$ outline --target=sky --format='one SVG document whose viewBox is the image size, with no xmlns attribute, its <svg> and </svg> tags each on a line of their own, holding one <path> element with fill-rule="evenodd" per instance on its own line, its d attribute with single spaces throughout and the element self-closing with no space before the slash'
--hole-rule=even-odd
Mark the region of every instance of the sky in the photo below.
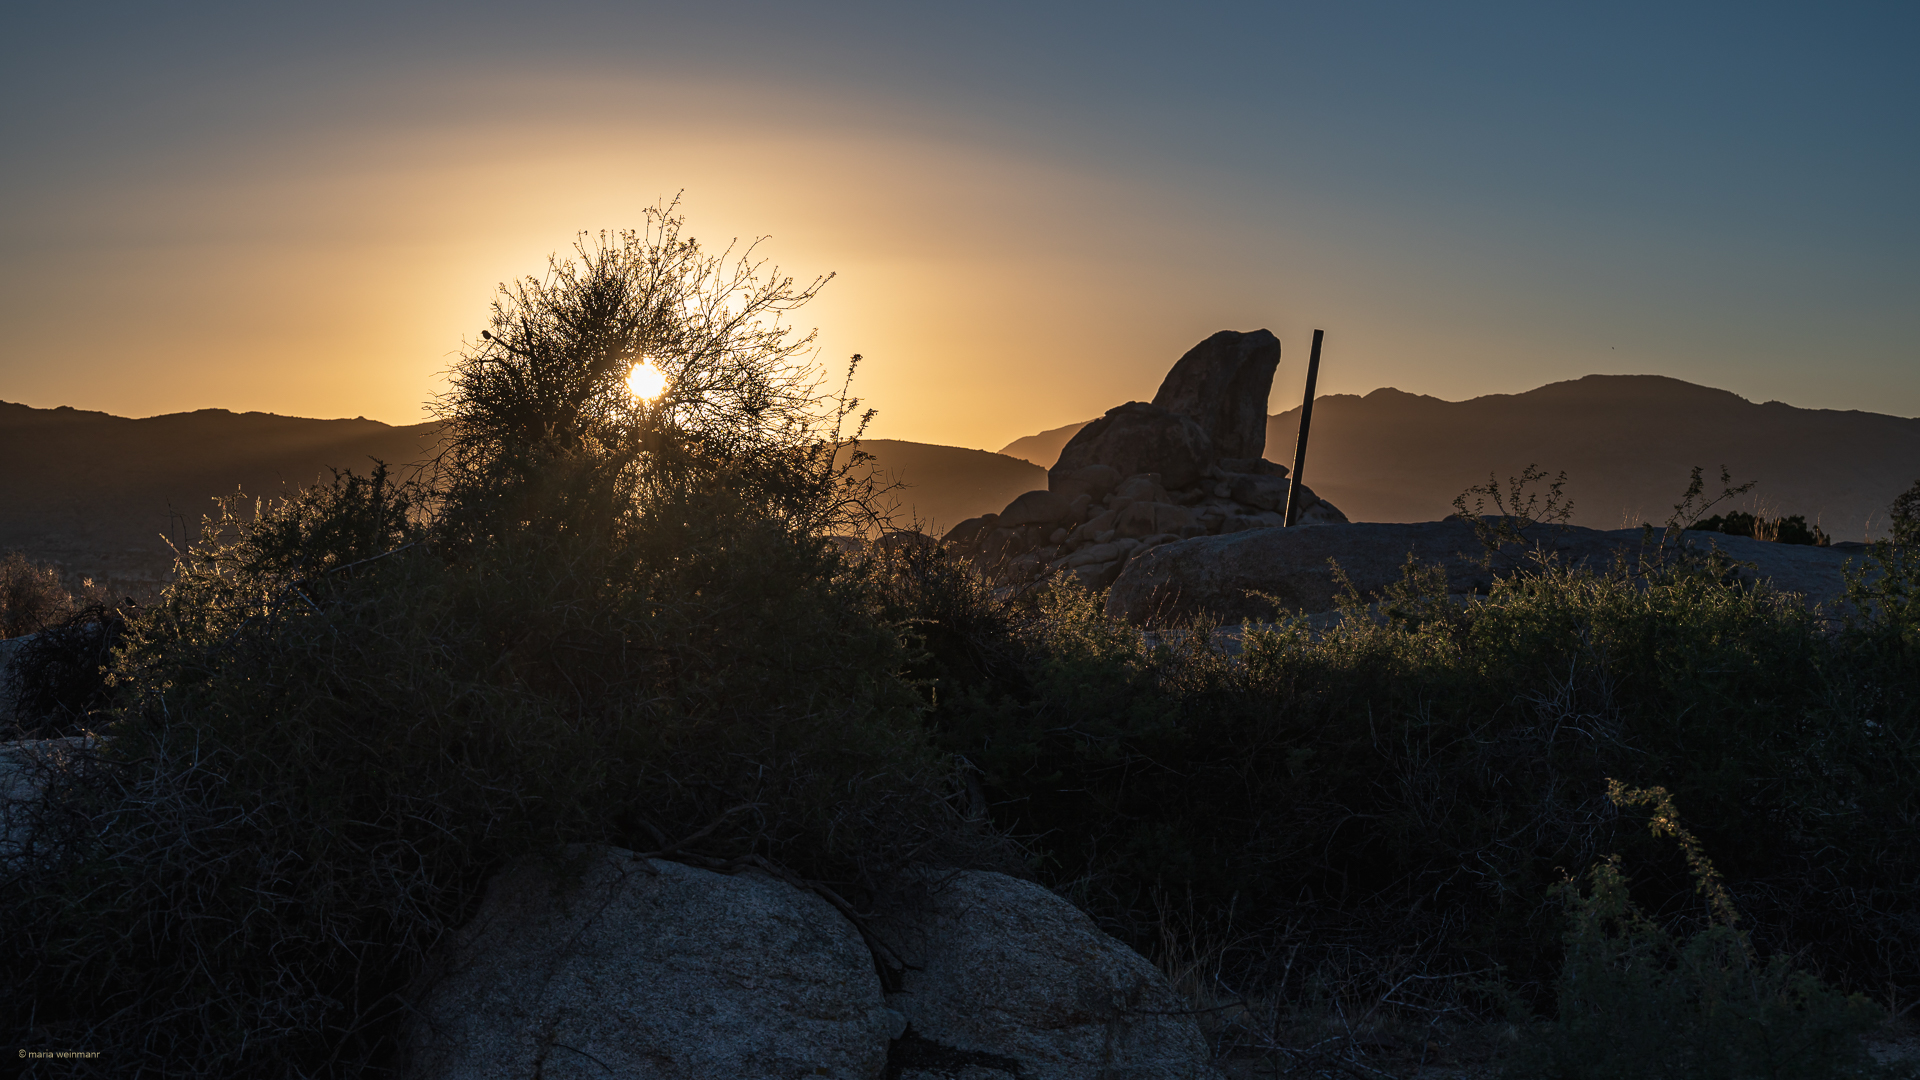
<svg viewBox="0 0 1920 1080">
<path fill-rule="evenodd" d="M 1455 400 L 1599 373 L 1655 373 L 1799 406 L 1920 415 L 1920 8 L 1910 4 L 918 3 L 174 3 L 0 2 L 0 400 L 144 416 L 207 407 L 417 423 L 464 343 L 476 339 L 500 282 L 539 272 L 581 232 L 641 226 L 643 208 L 678 197 L 688 233 L 710 248 L 752 242 L 787 275 L 835 278 L 796 319 L 817 331 L 823 368 L 864 354 L 855 392 L 880 411 L 870 435 L 987 449 L 1151 395 L 1178 355 L 1216 330 L 1271 328 L 1284 343 L 1271 411 L 1297 404 L 1312 329 L 1326 329 L 1321 393 L 1363 393 L 1383 386 Z"/>
</svg>

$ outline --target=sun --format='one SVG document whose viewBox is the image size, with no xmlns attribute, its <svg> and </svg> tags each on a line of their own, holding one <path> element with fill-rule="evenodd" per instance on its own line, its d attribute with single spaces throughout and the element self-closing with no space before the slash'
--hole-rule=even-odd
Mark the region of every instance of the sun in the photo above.
<svg viewBox="0 0 1920 1080">
<path fill-rule="evenodd" d="M 666 374 L 654 365 L 652 361 L 644 359 L 634 365 L 627 379 L 627 386 L 634 397 L 644 401 L 650 401 L 657 397 L 665 390 L 668 380 Z"/>
</svg>

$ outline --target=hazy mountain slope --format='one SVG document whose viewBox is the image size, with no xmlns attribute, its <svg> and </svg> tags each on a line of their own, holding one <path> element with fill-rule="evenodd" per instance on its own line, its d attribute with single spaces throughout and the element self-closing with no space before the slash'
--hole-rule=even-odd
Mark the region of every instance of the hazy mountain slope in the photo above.
<svg viewBox="0 0 1920 1080">
<path fill-rule="evenodd" d="M 1860 540 L 1879 534 L 1887 504 L 1920 477 L 1920 420 L 1857 411 L 1807 410 L 1776 402 L 1755 404 L 1731 393 L 1660 376 L 1591 376 L 1522 393 L 1450 402 L 1387 388 L 1363 396 L 1329 395 L 1316 400 L 1306 482 L 1355 521 L 1422 521 L 1445 517 L 1456 494 L 1496 472 L 1504 479 L 1533 462 L 1552 473 L 1567 472 L 1575 523 L 1601 529 L 1665 519 L 1686 486 L 1692 465 L 1706 466 L 1711 481 L 1724 463 L 1739 481 L 1760 481 L 1741 508 L 1805 515 L 1838 539 Z M 1290 466 L 1300 411 L 1296 408 L 1269 419 L 1267 457 Z M 1049 466 L 1078 424 L 1011 443 L 1040 455 L 1030 459 Z"/>
<path fill-rule="evenodd" d="M 438 430 L 435 424 L 395 427 L 367 420 L 324 420 L 210 410 L 135 420 L 66 408 L 46 410 L 0 402 L 0 538 L 0 550 L 21 549 L 37 560 L 53 560 L 75 574 L 147 583 L 162 579 L 172 561 L 163 533 L 178 543 L 197 535 L 201 517 L 215 509 L 210 497 L 243 489 L 249 496 L 270 495 L 312 483 L 333 468 L 367 471 L 376 457 L 398 467 L 428 458 Z M 984 451 L 889 440 L 863 442 L 883 483 L 906 484 L 886 499 L 903 522 L 915 519 L 943 529 L 968 517 L 1000 509 L 1019 493 L 1046 485 L 1044 470 L 1030 463 Z"/>
<path fill-rule="evenodd" d="M 1512 395 L 1492 395 L 1454 403 L 1384 388 L 1362 397 L 1335 395 L 1317 400 L 1305 480 L 1355 520 L 1425 521 L 1446 515 L 1454 494 L 1496 472 L 1504 479 L 1534 461 L 1550 472 L 1567 471 L 1577 524 L 1606 529 L 1665 519 L 1685 488 L 1692 465 L 1704 465 L 1712 481 L 1724 463 L 1739 481 L 1759 481 L 1743 505 L 1779 513 L 1804 514 L 1838 539 L 1858 540 L 1879 532 L 1887 504 L 1920 477 L 1920 421 L 1865 412 L 1799 409 L 1776 401 L 1758 405 L 1730 393 L 1659 376 L 1595 376 Z M 1294 408 L 1269 420 L 1269 457 L 1289 460 L 1300 410 Z"/>
<path fill-rule="evenodd" d="M 1504 478 L 1532 462 L 1568 473 L 1576 523 L 1602 528 L 1665 518 L 1695 463 L 1761 482 L 1742 507 L 1808 515 L 1837 539 L 1863 539 L 1879 532 L 1886 505 L 1920 475 L 1920 421 L 1857 411 L 1806 410 L 1775 402 L 1756 405 L 1733 394 L 1658 376 L 1591 376 L 1522 393 L 1451 402 L 1383 388 L 1365 396 L 1331 395 L 1318 400 L 1306 481 L 1355 520 L 1416 521 L 1444 517 L 1455 495 L 1495 471 Z M 394 427 L 367 420 L 321 420 L 209 410 L 135 420 L 98 413 L 0 404 L 0 550 L 18 548 L 82 574 L 152 581 L 164 575 L 171 556 L 160 535 L 191 537 L 217 493 L 268 495 L 312 482 L 330 466 L 365 470 L 375 456 L 397 465 L 425 460 L 435 439 L 434 424 Z M 1014 442 L 1004 454 L 891 440 L 867 441 L 882 478 L 908 485 L 892 495 L 898 516 L 941 530 L 977 514 L 998 510 L 1019 493 L 1046 485 L 1043 468 L 1081 425 L 1070 425 Z M 1298 409 L 1270 418 L 1267 457 L 1290 464 Z"/>
<path fill-rule="evenodd" d="M 21 549 L 38 559 L 54 559 L 79 574 L 152 581 L 163 575 L 172 560 L 162 533 L 178 542 L 196 534 L 201 518 L 215 508 L 209 497 L 242 489 L 249 495 L 268 495 L 312 483 L 331 467 L 367 471 L 376 457 L 398 466 L 427 458 L 437 425 L 395 427 L 368 420 L 319 420 L 210 409 L 137 420 L 64 408 L 47 410 L 0 402 L 0 535 L 0 549 Z"/>
<path fill-rule="evenodd" d="M 1017 439 L 1000 450 L 1000 454 L 1022 459 L 1046 468 L 1053 464 L 1066 444 L 1087 422 L 1068 425 Z"/>
<path fill-rule="evenodd" d="M 1028 461 L 986 451 L 891 440 L 863 440 L 860 448 L 875 457 L 874 466 L 879 480 L 906 485 L 887 496 L 901 524 L 917 519 L 932 531 L 941 532 L 967 518 L 1000 510 L 1018 494 L 1046 486 L 1046 470 Z"/>
</svg>

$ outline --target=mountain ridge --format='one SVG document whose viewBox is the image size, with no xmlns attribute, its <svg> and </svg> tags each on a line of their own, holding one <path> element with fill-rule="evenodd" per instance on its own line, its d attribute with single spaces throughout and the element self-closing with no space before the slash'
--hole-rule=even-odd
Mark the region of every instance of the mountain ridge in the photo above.
<svg viewBox="0 0 1920 1080">
<path fill-rule="evenodd" d="M 268 496 L 312 483 L 333 468 L 367 470 L 375 458 L 396 466 L 425 462 L 437 442 L 438 423 L 397 427 L 372 420 L 287 417 L 269 413 L 207 409 L 132 418 L 64 406 L 47 409 L 0 401 L 0 454 L 9 466 L 0 472 L 0 550 L 17 549 L 77 574 L 148 585 L 163 578 L 171 564 L 172 548 L 197 538 L 200 519 L 213 510 L 212 497 L 240 491 L 249 496 Z"/>
<path fill-rule="evenodd" d="M 1591 375 L 1512 394 L 1485 395 L 1456 402 L 1392 388 L 1318 397 L 1305 480 L 1355 521 L 1422 521 L 1446 517 L 1456 494 L 1494 474 L 1504 480 L 1531 464 L 1568 475 L 1575 523 L 1604 529 L 1666 519 L 1696 464 L 1715 478 L 1721 465 L 1761 484 L 1735 508 L 1805 516 L 1838 540 L 1867 539 L 1883 531 L 1885 507 L 1920 474 L 1920 420 L 1856 410 L 1805 409 L 1655 375 Z M 397 467 L 426 462 L 436 450 L 438 423 L 396 426 L 362 418 L 308 418 L 210 408 L 135 419 L 63 406 L 51 410 L 0 401 L 0 507 L 0 550 L 16 549 L 79 574 L 152 583 L 165 577 L 175 545 L 192 540 L 217 495 L 271 496 L 325 477 L 329 468 L 366 470 L 375 458 Z M 1070 424 L 1016 440 L 999 452 L 888 439 L 862 441 L 897 522 L 942 531 L 968 517 L 998 510 L 1023 491 L 1045 486 L 1045 468 L 1082 424 Z M 1290 465 L 1299 409 L 1268 417 L 1266 456 Z"/>
<path fill-rule="evenodd" d="M 21 550 L 37 561 L 52 562 L 71 573 L 147 587 L 165 580 L 174 551 L 198 537 L 201 518 L 215 509 L 212 498 L 238 491 L 251 498 L 282 494 L 324 478 L 330 469 L 367 471 L 376 459 L 398 468 L 426 463 L 437 450 L 439 423 L 396 426 L 363 418 L 321 419 L 210 408 L 134 419 L 64 406 L 47 409 L 0 401 L 0 494 L 0 551 Z M 872 458 L 870 468 L 897 525 L 944 529 L 1046 483 L 1044 469 L 984 450 L 871 438 L 860 445 Z"/>
<path fill-rule="evenodd" d="M 1877 535 L 1888 503 L 1920 475 L 1920 420 L 1858 410 L 1807 409 L 1776 401 L 1756 403 L 1737 394 L 1661 375 L 1592 375 L 1513 394 L 1484 395 L 1457 402 L 1383 387 L 1363 395 L 1333 394 L 1317 397 L 1305 480 L 1354 520 L 1415 521 L 1445 517 L 1455 494 L 1496 474 L 1504 481 L 1532 463 L 1555 475 L 1564 469 L 1575 504 L 1574 523 L 1603 529 L 1666 519 L 1696 464 L 1713 480 L 1724 463 L 1738 481 L 1760 481 L 1739 508 L 1778 514 L 1803 514 L 1838 539 L 1861 540 Z M 1267 456 L 1290 465 L 1299 413 L 1298 407 L 1269 417 Z M 1043 437 L 1063 444 L 1081 425 L 1066 425 L 1008 445 L 1045 457 Z"/>
</svg>

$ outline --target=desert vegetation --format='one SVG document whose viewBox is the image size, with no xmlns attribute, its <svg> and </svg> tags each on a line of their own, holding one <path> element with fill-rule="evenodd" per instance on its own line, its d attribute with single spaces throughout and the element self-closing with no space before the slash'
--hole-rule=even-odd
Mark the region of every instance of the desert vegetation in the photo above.
<svg viewBox="0 0 1920 1080">
<path fill-rule="evenodd" d="M 1803 515 L 1771 517 L 1738 511 L 1731 511 L 1724 515 L 1714 515 L 1697 523 L 1694 528 L 1703 531 L 1711 531 L 1789 544 L 1828 546 L 1832 541 L 1817 524 L 1809 525 Z"/>
<path fill-rule="evenodd" d="M 10 638 L 34 633 L 70 610 L 73 602 L 71 594 L 63 587 L 57 569 L 32 562 L 23 553 L 15 551 L 0 557 L 0 638 Z"/>
<path fill-rule="evenodd" d="M 0 864 L 5 1022 L 24 1044 L 101 1047 L 103 1075 L 382 1076 L 425 957 L 472 912 L 489 875 L 521 855 L 566 865 L 569 845 L 601 841 L 714 869 L 760 868 L 816 891 L 853 916 L 895 869 L 922 864 L 1003 868 L 1050 884 L 1175 975 L 1223 1053 L 1263 1076 L 1397 1075 L 1465 1057 L 1532 1077 L 1874 1076 L 1859 1036 L 1907 1014 L 1920 978 L 1920 487 L 1902 498 L 1840 621 L 1681 557 L 1591 573 L 1537 562 L 1462 607 L 1417 563 L 1382 597 L 1353 596 L 1335 620 L 1145 634 L 1105 617 L 1098 596 L 1064 579 L 1026 593 L 997 588 L 951 551 L 910 538 L 858 548 L 834 538 L 881 526 L 847 443 L 862 424 L 857 400 L 824 387 L 784 317 L 814 293 L 756 261 L 703 251 L 667 207 L 641 233 L 600 236 L 499 297 L 488 332 L 457 361 L 441 412 L 450 433 L 444 457 L 425 470 L 344 474 L 283 501 L 228 503 L 155 603 L 115 611 L 111 649 L 31 713 L 32 737 L 74 739 L 5 810 L 34 840 Z M 1521 542 L 1533 503 L 1499 501 L 1491 544 Z M 643 360 L 667 376 L 658 397 L 631 394 L 627 374 Z"/>
<path fill-rule="evenodd" d="M 999 824 L 1032 845 L 1048 878 L 1143 948 L 1160 939 L 1171 967 L 1185 967 L 1221 1038 L 1302 1076 L 1400 1046 L 1419 1059 L 1444 1017 L 1512 1015 L 1525 1076 L 1839 1076 L 1867 1067 L 1850 1038 L 1910 1000 L 1915 967 L 1916 675 L 1909 593 L 1916 522 L 1909 515 L 1877 552 L 1886 576 L 1854 582 L 1855 615 L 1836 630 L 1790 598 L 1729 584 L 1722 567 L 1682 560 L 1592 574 L 1539 564 L 1462 608 L 1417 564 L 1374 615 L 1358 596 L 1328 629 L 1298 623 L 1248 628 L 1232 651 L 1205 625 L 1154 643 L 1107 620 L 1092 597 L 1062 589 L 964 648 L 936 646 L 944 696 L 931 718 L 939 740 L 973 765 Z M 1653 815 L 1621 792 L 1661 788 Z M 1327 1015 L 1370 1018 L 1358 1026 L 1326 1031 Z M 1647 832 L 1647 822 L 1688 838 L 1685 846 Z"/>
<path fill-rule="evenodd" d="M 865 492 L 835 452 L 857 403 L 823 393 L 779 317 L 812 293 L 756 262 L 706 254 L 662 211 L 645 234 L 601 237 L 502 295 L 487 335 L 457 363 L 444 411 L 452 430 L 447 455 L 418 476 L 345 474 L 277 504 L 231 503 L 182 561 L 166 595 L 134 617 L 107 676 L 111 704 L 37 735 L 112 734 L 111 742 L 65 757 L 29 806 L 36 846 L 7 864 L 7 1024 L 45 1044 L 112 1046 L 114 1075 L 358 1075 L 389 1060 L 408 984 L 427 950 L 470 911 L 489 872 L 517 854 L 560 857 L 567 844 L 599 840 L 721 868 L 754 864 L 837 893 L 912 857 L 968 858 L 971 839 L 946 801 L 952 767 L 924 737 L 906 644 L 877 608 L 872 577 L 845 562 L 829 538 L 860 513 Z M 642 357 L 671 377 L 652 401 L 629 394 L 624 380 Z"/>
<path fill-rule="evenodd" d="M 86 576 L 72 582 L 56 566 L 34 561 L 19 551 L 0 553 L 0 640 L 31 635 L 72 620 L 89 609 L 108 605 L 114 601 L 114 590 Z"/>
</svg>

